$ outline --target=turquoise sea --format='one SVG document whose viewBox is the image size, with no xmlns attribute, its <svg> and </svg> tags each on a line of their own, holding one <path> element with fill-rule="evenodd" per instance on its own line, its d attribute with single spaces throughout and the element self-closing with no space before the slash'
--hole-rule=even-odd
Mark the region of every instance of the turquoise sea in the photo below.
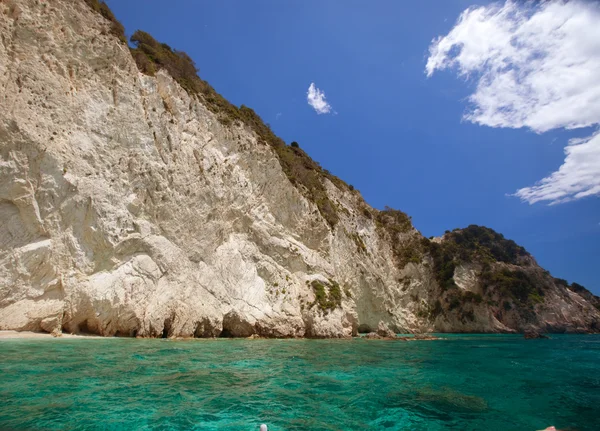
<svg viewBox="0 0 600 431">
<path fill-rule="evenodd" d="M 558 335 L 549 340 L 528 340 L 512 335 L 446 335 L 443 340 L 410 342 L 373 340 L 254 340 L 228 339 L 209 340 L 73 339 L 0 339 L 0 430 L 256 430 L 263 421 L 273 430 L 540 430 L 554 424 L 558 429 L 581 430 L 600 430 L 600 336 Z"/>
</svg>

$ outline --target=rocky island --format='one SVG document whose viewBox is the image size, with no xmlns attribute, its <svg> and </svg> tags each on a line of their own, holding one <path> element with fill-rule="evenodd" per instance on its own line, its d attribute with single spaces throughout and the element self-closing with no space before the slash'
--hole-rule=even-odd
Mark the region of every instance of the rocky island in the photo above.
<svg viewBox="0 0 600 431">
<path fill-rule="evenodd" d="M 474 226 L 449 231 L 437 238 L 424 238 L 404 212 L 389 208 L 380 211 L 369 206 L 358 191 L 314 162 L 295 141 L 289 145 L 276 136 L 251 108 L 231 105 L 200 77 L 191 58 L 141 31 L 134 32 L 129 45 L 123 28 L 105 4 L 92 0 L 6 0 L 0 3 L 0 76 L 3 93 L 0 106 L 0 329 L 147 337 L 348 337 L 361 333 L 492 332 L 600 332 L 600 299 L 578 284 L 555 278 L 522 247 L 489 228 Z"/>
</svg>

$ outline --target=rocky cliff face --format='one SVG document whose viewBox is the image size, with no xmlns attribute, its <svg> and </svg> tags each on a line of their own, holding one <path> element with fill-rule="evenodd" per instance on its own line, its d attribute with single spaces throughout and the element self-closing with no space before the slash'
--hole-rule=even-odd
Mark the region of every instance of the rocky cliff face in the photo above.
<svg viewBox="0 0 600 431">
<path fill-rule="evenodd" d="M 532 329 L 559 331 L 600 331 L 599 300 L 577 284 L 575 288 L 543 271 L 525 251 L 488 229 L 473 227 L 430 240 L 423 238 L 401 211 L 378 211 L 367 206 L 358 193 L 321 169 L 299 149 L 268 144 L 248 121 L 225 121 L 208 98 L 185 89 L 160 67 L 152 76 L 140 72 L 127 45 L 114 35 L 114 25 L 81 0 L 6 0 L 0 3 L 0 210 L 0 329 L 63 331 L 129 336 L 199 336 L 343 337 L 387 327 L 397 332 L 455 331 L 517 331 Z M 294 180 L 293 162 L 318 180 L 317 186 Z"/>
</svg>

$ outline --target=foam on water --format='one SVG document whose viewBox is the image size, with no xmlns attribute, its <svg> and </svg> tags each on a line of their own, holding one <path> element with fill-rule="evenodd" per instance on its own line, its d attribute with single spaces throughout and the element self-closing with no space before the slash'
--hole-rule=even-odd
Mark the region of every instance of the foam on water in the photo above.
<svg viewBox="0 0 600 431">
<path fill-rule="evenodd" d="M 600 336 L 555 336 L 550 340 L 524 340 L 518 336 L 494 335 L 454 336 L 438 341 L 405 342 L 376 340 L 166 340 L 96 339 L 0 340 L 0 429 L 113 430 L 153 429 L 172 430 L 258 430 L 261 423 L 267 423 L 270 431 L 285 430 L 540 430 L 550 425 L 577 430 L 600 430 Z"/>
</svg>

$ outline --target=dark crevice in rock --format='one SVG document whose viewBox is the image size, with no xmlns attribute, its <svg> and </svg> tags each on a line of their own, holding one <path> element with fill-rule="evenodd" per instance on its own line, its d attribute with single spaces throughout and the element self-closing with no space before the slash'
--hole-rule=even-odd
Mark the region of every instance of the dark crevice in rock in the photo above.
<svg viewBox="0 0 600 431">
<path fill-rule="evenodd" d="M 366 324 L 359 324 L 357 330 L 358 333 L 361 334 L 365 334 L 370 333 L 375 331 L 368 325 Z"/>
<path fill-rule="evenodd" d="M 161 338 L 169 338 L 172 334 L 172 328 L 173 316 L 169 318 L 165 319 L 162 332 L 161 334 Z"/>
<path fill-rule="evenodd" d="M 73 332 L 77 334 L 86 335 L 102 335 L 104 334 L 100 334 L 97 330 L 94 330 L 94 328 L 90 326 L 88 320 L 83 321 L 78 324 L 77 324 L 74 331 L 70 331 L 68 332 Z"/>
<path fill-rule="evenodd" d="M 219 338 L 232 338 L 233 336 L 230 331 L 230 330 L 224 328 L 219 335 Z"/>
</svg>

